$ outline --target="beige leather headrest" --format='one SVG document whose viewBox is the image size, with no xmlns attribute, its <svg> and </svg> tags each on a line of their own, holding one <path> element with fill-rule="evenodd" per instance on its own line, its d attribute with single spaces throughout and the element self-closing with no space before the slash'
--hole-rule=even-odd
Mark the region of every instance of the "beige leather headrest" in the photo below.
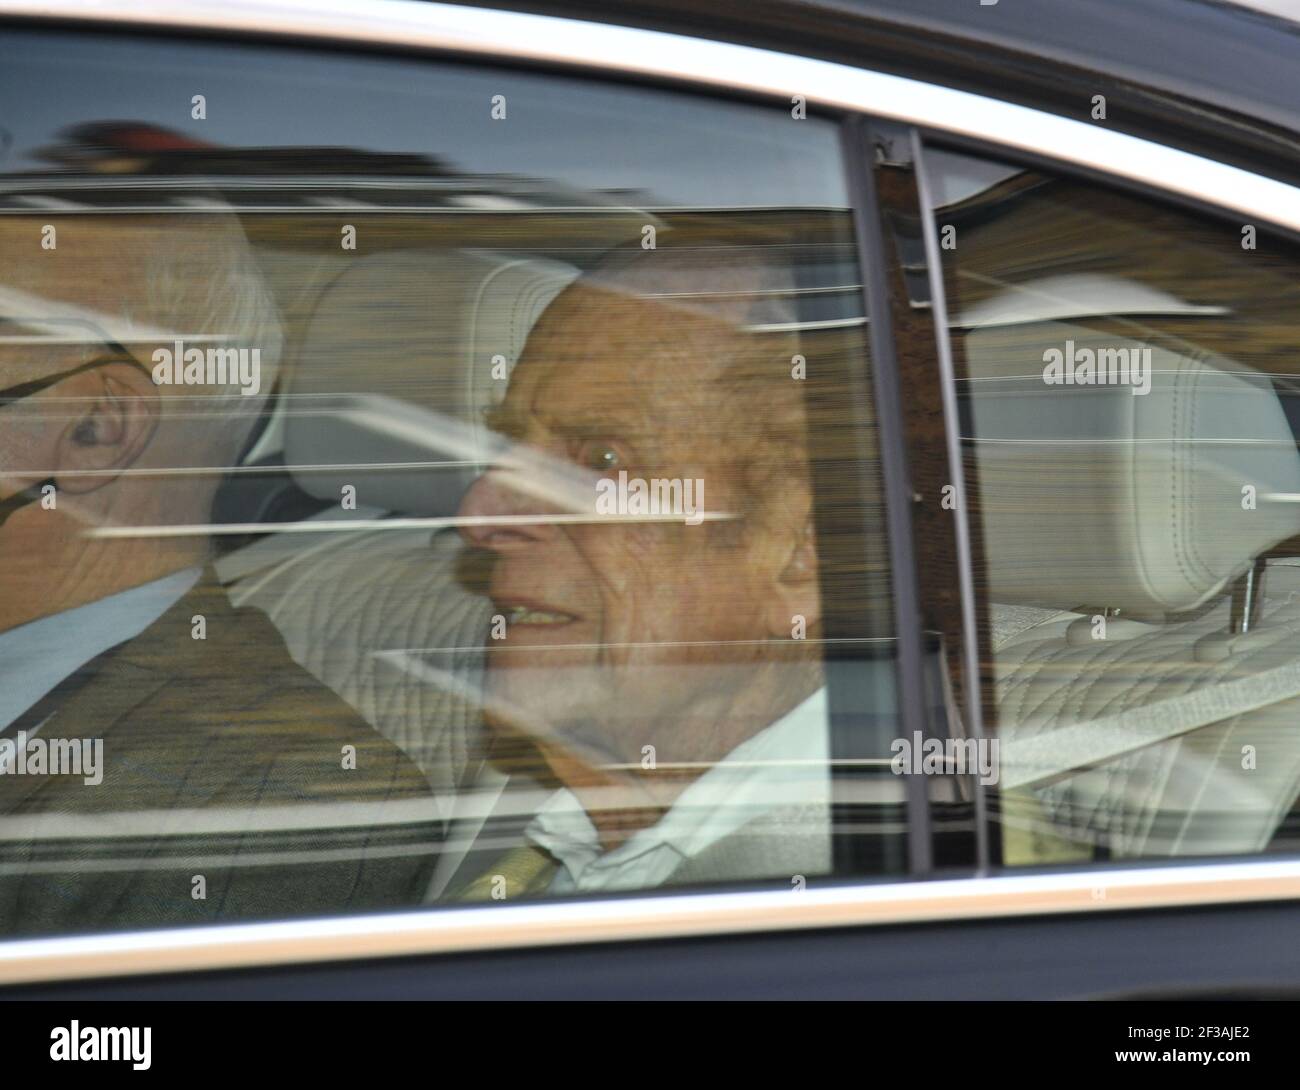
<svg viewBox="0 0 1300 1090">
<path fill-rule="evenodd" d="M 506 380 L 531 328 L 546 306 L 578 273 L 573 267 L 557 262 L 450 250 L 437 253 L 392 253 L 359 260 L 322 293 L 308 327 L 290 386 L 285 425 L 285 458 L 288 466 L 338 466 L 338 471 L 294 470 L 297 485 L 318 498 L 337 500 L 344 484 L 356 486 L 358 503 L 408 514 L 434 517 L 452 515 L 484 457 L 465 443 L 465 435 L 486 439 L 482 413 L 505 392 Z M 375 404 L 390 404 L 392 413 L 370 411 Z M 505 361 L 493 377 L 494 357 Z M 355 466 L 385 466 L 367 472 Z"/>
<path fill-rule="evenodd" d="M 1281 405 L 1267 377 L 1224 358 L 1181 353 L 1064 322 L 1038 322 L 972 330 L 967 337 L 969 417 L 992 602 L 1052 607 L 1115 607 L 1141 616 L 1191 610 L 1218 594 L 1261 553 L 1300 531 L 1300 455 Z M 1150 392 L 1135 394 L 1135 384 L 1049 385 L 1044 379 L 1044 352 L 1054 347 L 1079 359 L 1116 347 L 1150 347 Z"/>
</svg>

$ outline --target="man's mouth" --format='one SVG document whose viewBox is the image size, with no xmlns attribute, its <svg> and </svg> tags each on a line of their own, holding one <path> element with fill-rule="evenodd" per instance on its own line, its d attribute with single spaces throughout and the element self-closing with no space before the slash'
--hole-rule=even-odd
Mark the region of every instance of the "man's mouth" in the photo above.
<svg viewBox="0 0 1300 1090">
<path fill-rule="evenodd" d="M 577 618 L 573 615 L 557 610 L 526 604 L 517 604 L 497 603 L 505 617 L 508 626 L 531 626 L 536 627 L 565 625 L 574 622 Z"/>
</svg>

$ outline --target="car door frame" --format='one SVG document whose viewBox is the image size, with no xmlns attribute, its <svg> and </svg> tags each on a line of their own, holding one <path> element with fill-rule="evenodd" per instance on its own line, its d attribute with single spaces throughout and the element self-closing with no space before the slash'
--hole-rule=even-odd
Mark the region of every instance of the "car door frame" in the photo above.
<svg viewBox="0 0 1300 1090">
<path fill-rule="evenodd" d="M 673 944 L 693 957 L 710 950 L 712 990 L 724 992 L 803 943 L 829 943 L 846 961 L 802 978 L 801 989 L 854 987 L 915 990 L 923 984 L 880 952 L 893 941 L 951 962 L 959 948 L 975 959 L 989 934 L 1057 934 L 1063 950 L 1121 916 L 1124 948 L 1151 950 L 1150 930 L 1161 920 L 1197 918 L 1207 933 L 1235 934 L 1233 922 L 1253 913 L 1293 937 L 1300 929 L 1286 903 L 1300 900 L 1300 859 L 1281 857 L 994 874 L 988 841 L 949 861 L 959 874 L 935 874 L 933 815 L 925 792 L 914 786 L 909 795 L 910 874 L 902 880 L 840 881 L 796 892 L 737 888 L 145 932 L 24 940 L 0 944 L 0 982 L 62 994 L 144 988 L 171 995 L 227 980 L 265 994 L 268 979 L 286 987 L 326 974 L 340 994 L 353 994 L 361 980 L 423 979 L 429 988 L 464 989 L 470 969 L 493 963 L 549 965 L 594 949 L 597 964 L 651 963 Z M 198 33 L 466 58 L 678 87 L 784 105 L 802 95 L 813 109 L 842 119 L 849 157 L 859 207 L 859 238 L 870 314 L 901 314 L 904 255 L 887 240 L 889 201 L 878 199 L 882 126 L 906 137 L 913 158 L 925 138 L 1096 177 L 1203 209 L 1240 213 L 1300 236 L 1300 187 L 1125 133 L 985 96 L 878 71 L 711 40 L 503 11 L 406 2 L 377 4 L 361 18 L 339 0 L 323 0 L 316 10 L 262 1 L 216 11 L 197 1 L 3 0 L 0 19 L 51 26 L 90 26 L 139 32 Z M 903 709 L 915 724 L 926 699 L 923 621 L 911 527 L 916 491 L 907 467 L 910 445 L 900 411 L 882 452 L 889 495 Z M 895 320 L 871 330 L 878 409 L 901 409 Z M 1261 952 L 1247 936 L 1226 941 L 1250 969 L 1233 982 L 1294 983 L 1300 962 Z M 951 469 L 955 428 L 943 357 L 946 332 L 932 309 L 928 318 L 940 365 L 937 384 Z M 1121 967 L 1105 980 L 1075 965 L 1078 987 L 1113 991 L 1149 979 Z M 1170 986 L 1204 988 L 1227 978 L 1208 961 L 1203 976 L 1166 974 Z M 967 637 L 973 632 L 971 590 L 959 574 L 956 583 Z M 937 267 L 931 222 L 925 242 L 926 272 L 933 293 Z M 613 975 L 603 985 L 614 992 L 635 993 L 637 977 Z M 1041 990 L 1049 979 L 1037 972 L 1019 977 L 1027 991 Z M 866 966 L 895 964 L 867 987 Z M 1173 972 L 1173 948 L 1160 961 Z M 535 977 L 545 989 L 550 968 Z M 925 210 L 923 188 L 912 198 Z"/>
</svg>

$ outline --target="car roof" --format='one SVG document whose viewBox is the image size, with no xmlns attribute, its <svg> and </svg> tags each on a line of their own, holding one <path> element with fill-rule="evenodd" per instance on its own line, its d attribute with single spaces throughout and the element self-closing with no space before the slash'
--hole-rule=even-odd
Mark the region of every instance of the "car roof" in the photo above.
<svg viewBox="0 0 1300 1090">
<path fill-rule="evenodd" d="M 492 6 L 659 29 L 814 55 L 955 86 L 1087 119 L 1093 94 L 1107 95 L 1110 125 L 1153 139 L 1178 142 L 1192 149 L 1291 179 L 1300 175 L 1300 23 L 1275 13 L 1280 0 L 1252 0 L 1255 7 L 1215 0 L 1001 0 L 985 6 L 977 0 L 631 0 L 613 7 L 603 0 L 496 0 Z"/>
</svg>

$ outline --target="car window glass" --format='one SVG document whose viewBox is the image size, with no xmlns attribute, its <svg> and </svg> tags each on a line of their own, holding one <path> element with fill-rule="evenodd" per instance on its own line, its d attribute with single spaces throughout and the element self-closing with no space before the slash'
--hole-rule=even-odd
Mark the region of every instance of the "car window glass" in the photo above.
<svg viewBox="0 0 1300 1090">
<path fill-rule="evenodd" d="M 894 727 L 892 622 L 864 343 L 866 321 L 835 122 L 788 109 L 449 63 L 156 40 L 11 33 L 0 100 L 17 104 L 0 166 L 0 762 L 0 935 L 45 934 L 759 881 L 792 890 L 847 872 L 842 839 L 876 835 L 873 874 L 902 870 L 901 790 L 887 763 Z M 891 818 L 842 825 L 840 802 Z"/>
<path fill-rule="evenodd" d="M 1201 215 L 1087 181 L 942 150 L 928 156 L 945 268 L 948 315 L 957 372 L 989 716 L 1003 747 L 998 818 L 1007 863 L 1139 858 L 1294 850 L 1300 762 L 1294 727 L 1300 703 L 1300 452 L 1300 361 L 1296 339 L 1298 247 L 1255 223 Z"/>
</svg>

